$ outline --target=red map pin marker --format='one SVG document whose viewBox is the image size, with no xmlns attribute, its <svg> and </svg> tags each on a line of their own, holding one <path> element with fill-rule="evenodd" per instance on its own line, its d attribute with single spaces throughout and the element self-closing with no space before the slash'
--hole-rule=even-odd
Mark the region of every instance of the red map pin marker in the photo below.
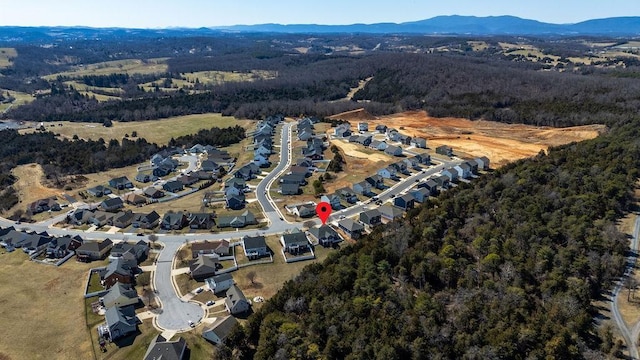
<svg viewBox="0 0 640 360">
<path fill-rule="evenodd" d="M 321 202 L 317 205 L 316 210 L 316 212 L 319 217 L 321 220 L 323 225 L 325 224 L 327 220 L 331 213 L 332 209 L 329 203 L 325 202 Z"/>
</svg>

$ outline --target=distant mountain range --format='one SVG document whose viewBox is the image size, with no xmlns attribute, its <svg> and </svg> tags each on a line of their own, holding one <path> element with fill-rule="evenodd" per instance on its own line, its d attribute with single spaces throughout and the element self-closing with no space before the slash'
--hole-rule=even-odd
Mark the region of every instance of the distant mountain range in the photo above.
<svg viewBox="0 0 640 360">
<path fill-rule="evenodd" d="M 573 24 L 553 24 L 511 16 L 498 16 L 482 17 L 453 15 L 451 16 L 439 16 L 429 19 L 411 22 L 340 25 L 324 25 L 304 24 L 284 25 L 278 24 L 240 25 L 212 28 L 227 31 L 260 32 L 297 33 L 393 33 L 448 34 L 499 35 L 635 35 L 640 34 L 640 17 L 619 17 L 589 20 Z"/>
<path fill-rule="evenodd" d="M 306 33 L 327 34 L 331 33 L 414 34 L 525 35 L 549 36 L 556 35 L 593 35 L 626 36 L 640 35 L 640 17 L 619 17 L 589 20 L 573 24 L 553 24 L 511 16 L 499 16 L 481 17 L 452 15 L 454 16 L 439 16 L 429 19 L 411 22 L 340 25 L 297 24 L 289 25 L 276 24 L 240 25 L 216 27 L 150 29 L 67 27 L 24 27 L 4 26 L 0 27 L 0 42 L 10 42 L 19 41 L 34 42 L 88 39 L 121 39 L 135 37 L 147 37 L 152 38 L 167 37 L 207 36 L 241 32 L 266 33 Z"/>
</svg>

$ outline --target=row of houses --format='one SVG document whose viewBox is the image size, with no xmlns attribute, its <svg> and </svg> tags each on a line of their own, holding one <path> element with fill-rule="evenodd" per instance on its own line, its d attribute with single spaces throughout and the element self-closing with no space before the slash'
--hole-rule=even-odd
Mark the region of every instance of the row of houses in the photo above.
<svg viewBox="0 0 640 360">
<path fill-rule="evenodd" d="M 64 257 L 81 246 L 84 241 L 80 236 L 68 236 L 58 237 L 52 236 L 45 232 L 40 233 L 19 231 L 12 227 L 0 228 L 0 246 L 4 247 L 7 251 L 12 251 L 17 248 L 21 248 L 25 253 L 34 254 L 43 250 L 48 258 L 60 259 Z"/>
<path fill-rule="evenodd" d="M 299 120 L 296 125 L 297 129 L 297 134 L 298 140 L 306 141 L 306 146 L 302 150 L 302 157 L 296 160 L 295 165 L 290 166 L 290 171 L 279 180 L 280 187 L 279 192 L 284 195 L 298 195 L 302 193 L 302 187 L 308 184 L 307 178 L 311 176 L 314 168 L 313 160 L 322 160 L 324 157 L 323 153 L 326 147 L 323 137 L 316 136 L 313 125 L 319 121 L 316 117 L 306 117 Z"/>
</svg>

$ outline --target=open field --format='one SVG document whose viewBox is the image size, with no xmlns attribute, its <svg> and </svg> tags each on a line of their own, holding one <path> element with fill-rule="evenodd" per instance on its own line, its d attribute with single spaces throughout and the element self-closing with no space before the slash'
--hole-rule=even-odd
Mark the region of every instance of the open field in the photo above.
<svg viewBox="0 0 640 360">
<path fill-rule="evenodd" d="M 47 80 L 55 80 L 58 76 L 79 77 L 87 75 L 107 75 L 116 73 L 139 74 L 165 73 L 168 69 L 165 58 L 158 58 L 156 59 L 148 59 L 144 60 L 134 59 L 110 61 L 86 65 L 75 66 L 73 70 L 44 76 L 43 78 Z"/>
<path fill-rule="evenodd" d="M 15 252 L 0 255 L 0 282 L 2 286 L 0 292 L 0 351 L 8 355 L 11 360 L 30 359 L 93 359 L 93 352 L 88 330 L 85 324 L 85 305 L 83 297 L 83 290 L 89 268 L 104 265 L 97 262 L 89 264 L 79 263 L 71 259 L 59 268 L 30 262 L 27 255 L 20 251 Z"/>
<path fill-rule="evenodd" d="M 17 52 L 15 48 L 0 48 L 0 68 L 6 68 L 11 66 L 11 62 L 8 59 L 13 58 L 17 57 Z"/>
<path fill-rule="evenodd" d="M 277 71 L 257 70 L 251 70 L 250 72 L 224 71 L 204 71 L 189 73 L 180 73 L 186 80 L 174 80 L 175 83 L 181 86 L 180 81 L 193 84 L 197 79 L 200 83 L 207 84 L 221 84 L 229 82 L 242 82 L 259 80 L 274 79 L 277 75 Z"/>
<path fill-rule="evenodd" d="M 4 89 L 0 89 L 0 93 L 6 96 L 7 93 L 16 99 L 11 103 L 4 103 L 0 104 L 0 112 L 3 112 L 9 108 L 13 106 L 17 106 L 25 104 L 30 102 L 34 100 L 33 96 L 27 93 L 19 92 L 11 90 Z"/>
<path fill-rule="evenodd" d="M 57 196 L 63 193 L 60 189 L 50 188 L 42 184 L 42 179 L 45 177 L 41 166 L 37 164 L 28 164 L 26 165 L 20 165 L 12 169 L 12 174 L 18 178 L 18 180 L 13 186 L 16 190 L 19 196 L 20 202 L 7 212 L 9 214 L 16 209 L 20 209 L 25 210 L 28 204 L 36 200 L 53 196 Z"/>
<path fill-rule="evenodd" d="M 492 166 L 498 167 L 513 161 L 538 154 L 542 150 L 546 150 L 551 146 L 556 146 L 575 141 L 580 141 L 594 138 L 607 129 L 604 125 L 591 125 L 563 128 L 541 127 L 519 124 L 507 124 L 483 120 L 475 121 L 458 118 L 434 118 L 429 116 L 423 111 L 416 111 L 385 116 L 375 119 L 369 119 L 370 127 L 382 124 L 398 129 L 402 133 L 412 136 L 426 137 L 428 147 L 434 150 L 437 146 L 444 145 L 451 146 L 457 155 L 470 157 L 487 156 L 491 161 Z M 363 118 L 362 114 L 351 113 L 357 119 Z M 337 115 L 335 116 L 349 121 L 349 116 Z"/>
<path fill-rule="evenodd" d="M 70 139 L 75 135 L 83 139 L 91 139 L 96 140 L 102 137 L 106 141 L 113 139 L 121 140 L 126 134 L 131 135 L 133 131 L 137 131 L 137 136 L 145 138 L 147 141 L 161 145 L 166 145 L 170 139 L 185 135 L 197 133 L 200 129 L 208 129 L 214 127 L 218 127 L 223 128 L 238 125 L 245 127 L 252 125 L 254 122 L 246 121 L 239 121 L 234 118 L 215 113 L 201 114 L 180 116 L 157 120 L 126 122 L 120 122 L 114 121 L 112 127 L 107 128 L 98 123 L 68 122 L 55 122 L 63 125 L 50 129 Z M 21 133 L 35 132 L 34 128 L 20 130 Z"/>
</svg>

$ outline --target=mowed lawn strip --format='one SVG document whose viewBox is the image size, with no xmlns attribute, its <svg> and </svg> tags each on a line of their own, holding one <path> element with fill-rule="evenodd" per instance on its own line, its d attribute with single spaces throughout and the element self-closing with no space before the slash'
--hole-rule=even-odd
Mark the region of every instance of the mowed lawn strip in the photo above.
<svg viewBox="0 0 640 360">
<path fill-rule="evenodd" d="M 59 267 L 50 266 L 31 262 L 23 251 L 17 251 L 0 255 L 0 333 L 0 350 L 14 360 L 29 359 L 92 359 L 94 355 L 85 320 L 85 305 L 83 294 L 89 269 L 103 264 L 95 262 L 90 264 L 79 263 L 72 259 Z"/>
<path fill-rule="evenodd" d="M 102 137 L 105 141 L 112 139 L 120 141 L 127 135 L 131 136 L 133 132 L 137 132 L 137 137 L 145 138 L 149 142 L 165 146 L 171 138 L 197 133 L 200 130 L 216 127 L 223 128 L 239 125 L 244 127 L 254 123 L 250 121 L 240 121 L 228 116 L 223 116 L 218 113 L 199 114 L 180 116 L 164 119 L 144 121 L 120 122 L 114 121 L 112 127 L 107 128 L 98 123 L 70 122 L 65 121 L 52 123 L 55 127 L 46 128 L 71 140 L 75 134 L 82 139 L 87 139 L 97 140 Z M 19 131 L 23 134 L 36 131 L 32 128 Z M 130 141 L 137 138 L 129 137 Z"/>
</svg>

